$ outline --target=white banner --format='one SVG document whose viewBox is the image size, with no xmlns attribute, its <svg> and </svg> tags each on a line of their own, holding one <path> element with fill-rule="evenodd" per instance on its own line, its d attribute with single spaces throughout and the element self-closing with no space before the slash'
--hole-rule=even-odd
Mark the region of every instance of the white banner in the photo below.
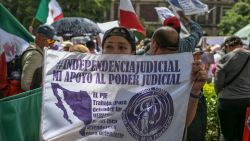
<svg viewBox="0 0 250 141">
<path fill-rule="evenodd" d="M 208 7 L 205 3 L 204 5 L 200 0 L 167 0 L 165 1 L 169 2 L 172 7 L 175 11 L 182 10 L 184 11 L 185 15 L 190 15 L 199 14 L 203 13 L 208 12 Z"/>
<path fill-rule="evenodd" d="M 168 8 L 164 7 L 155 7 L 156 13 L 157 11 L 158 16 L 160 19 L 162 23 L 163 23 L 165 19 L 170 17 L 175 16 Z"/>
<path fill-rule="evenodd" d="M 174 16 L 179 17 L 179 16 L 176 12 L 176 15 L 173 14 L 172 11 L 165 7 L 155 7 L 156 13 L 157 11 L 158 16 L 163 24 L 164 22 L 164 20 L 170 17 Z M 183 32 L 180 33 L 180 37 L 183 38 L 187 37 L 189 34 L 189 32 L 188 31 L 182 23 L 180 20 L 180 22 L 181 28 Z"/>
<path fill-rule="evenodd" d="M 213 45 L 211 46 L 217 45 L 221 45 L 223 42 L 224 44 L 224 42 L 227 37 L 225 36 L 204 36 L 202 37 L 203 43 L 203 48 L 207 47 L 209 45 Z"/>
<path fill-rule="evenodd" d="M 191 75 L 192 53 L 187 53 L 166 55 L 146 56 L 124 55 L 89 55 L 78 53 L 60 52 L 52 50 L 45 50 L 45 62 L 44 75 L 43 106 L 41 126 L 42 138 L 47 141 L 118 141 L 149 141 L 153 140 L 158 141 L 182 141 L 186 117 L 187 106 L 191 88 Z"/>
<path fill-rule="evenodd" d="M 103 33 L 104 33 L 108 30 L 115 27 L 119 27 L 119 24 L 117 20 L 115 21 L 111 21 L 103 23 L 97 23 L 97 24 Z"/>
</svg>

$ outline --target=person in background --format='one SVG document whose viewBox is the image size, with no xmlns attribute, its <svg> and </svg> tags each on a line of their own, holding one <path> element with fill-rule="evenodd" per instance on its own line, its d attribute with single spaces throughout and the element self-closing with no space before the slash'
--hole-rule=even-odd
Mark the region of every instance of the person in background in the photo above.
<svg viewBox="0 0 250 141">
<path fill-rule="evenodd" d="M 183 11 L 178 11 L 178 14 L 180 18 L 180 20 L 177 17 L 173 16 L 165 19 L 163 23 L 164 26 L 168 26 L 173 27 L 180 35 L 181 30 L 180 21 L 181 20 L 184 24 L 185 26 L 190 28 L 191 32 L 189 36 L 184 38 L 182 38 L 178 41 L 180 41 L 179 46 L 179 52 L 194 52 L 195 48 L 199 42 L 202 36 L 203 35 L 201 26 L 197 23 L 196 23 L 188 18 L 184 15 Z"/>
<path fill-rule="evenodd" d="M 150 45 L 150 39 L 147 38 L 141 41 L 144 41 L 142 43 L 142 47 L 136 50 L 136 54 L 138 55 L 142 55 L 146 53 L 147 53 L 148 49 L 149 51 Z"/>
<path fill-rule="evenodd" d="M 164 26 L 157 29 L 154 33 L 151 39 L 151 46 L 149 51 L 151 55 L 169 54 L 178 53 L 179 49 L 179 35 L 177 31 L 173 28 L 168 26 Z M 191 123 L 193 119 L 195 116 L 199 98 L 201 97 L 201 90 L 207 80 L 207 73 L 205 69 L 200 60 L 195 60 L 192 67 L 192 76 L 194 83 L 193 87 L 192 87 L 189 101 L 187 114 L 186 123 L 187 128 Z"/>
<path fill-rule="evenodd" d="M 89 50 L 91 54 L 97 54 L 95 50 L 96 47 L 94 46 L 96 45 L 94 41 L 92 40 L 90 40 L 86 42 L 86 46 Z"/>
<path fill-rule="evenodd" d="M 188 126 L 187 131 L 186 141 L 205 141 L 205 137 L 207 129 L 207 110 L 206 99 L 204 95 L 202 94 L 201 95 L 200 97 L 199 97 L 197 109 L 195 116 L 191 124 Z M 195 50 L 193 54 L 194 60 L 198 60 L 196 61 L 202 60 L 202 56 L 204 53 L 204 52 L 201 48 L 195 48 Z M 201 89 L 201 94 L 202 92 L 203 94 L 203 89 Z M 205 70 L 207 71 L 206 68 Z"/>
<path fill-rule="evenodd" d="M 21 84 L 21 88 L 25 91 L 27 91 L 31 89 L 31 83 L 36 80 L 36 77 L 41 77 L 38 79 L 42 80 L 42 74 L 40 70 L 40 73 L 35 75 L 35 78 L 34 75 L 35 71 L 38 69 L 43 67 L 43 57 L 44 59 L 43 53 L 43 49 L 46 47 L 50 48 L 51 47 L 52 47 L 56 40 L 59 40 L 57 36 L 56 37 L 56 32 L 54 28 L 52 26 L 48 25 L 42 25 L 38 27 L 36 34 L 35 43 L 31 43 L 29 47 L 24 52 L 22 56 L 22 65 Z"/>
<path fill-rule="evenodd" d="M 179 35 L 181 32 L 180 19 L 181 20 L 185 26 L 190 28 L 191 31 L 189 36 L 188 36 L 184 38 L 180 38 L 179 43 L 179 52 L 194 52 L 196 47 L 200 40 L 203 34 L 201 26 L 197 23 L 193 21 L 186 17 L 182 11 L 178 11 L 178 13 L 180 20 L 174 16 L 172 17 L 166 18 L 163 23 L 164 26 L 169 26 L 174 28 L 178 33 Z M 192 123 L 187 130 L 187 140 L 190 141 L 197 140 L 201 141 L 205 141 L 205 137 L 207 121 L 207 113 L 206 98 L 202 95 L 199 99 L 199 104 L 195 118 Z M 201 55 L 201 52 L 197 53 L 197 54 Z M 199 133 L 199 134 L 196 133 L 200 132 Z"/>
<path fill-rule="evenodd" d="M 85 46 L 81 44 L 77 44 L 75 45 L 74 45 L 69 48 L 69 52 L 76 52 L 85 53 L 89 53 L 90 52 L 88 48 Z"/>
<path fill-rule="evenodd" d="M 73 43 L 69 41 L 64 41 L 61 45 L 61 46 L 64 52 L 65 51 L 69 51 L 69 48 L 73 46 Z"/>
<path fill-rule="evenodd" d="M 250 105 L 250 62 L 249 60 L 250 52 L 242 48 L 243 43 L 239 37 L 235 36 L 231 36 L 225 40 L 224 44 L 225 50 L 226 55 L 224 55 L 217 65 L 215 79 L 215 90 L 218 97 L 218 113 L 220 124 L 221 130 L 221 134 L 220 141 L 242 141 L 243 132 L 245 120 L 246 110 Z"/>
<path fill-rule="evenodd" d="M 215 62 L 212 66 L 212 73 L 215 78 L 216 69 L 217 65 L 219 62 L 219 60 L 221 60 L 221 58 L 225 55 L 225 51 L 224 48 L 225 50 L 224 44 L 223 42 L 220 46 L 219 44 L 219 48 L 214 50 L 213 49 L 214 55 L 214 60 Z"/>
<path fill-rule="evenodd" d="M 92 41 L 96 41 L 94 42 L 95 44 L 95 52 L 99 54 L 101 54 L 102 50 L 100 49 L 102 49 L 101 44 L 102 46 L 101 41 L 101 39 L 99 35 L 95 35 L 97 36 L 92 36 L 91 40 L 92 38 Z"/>
</svg>

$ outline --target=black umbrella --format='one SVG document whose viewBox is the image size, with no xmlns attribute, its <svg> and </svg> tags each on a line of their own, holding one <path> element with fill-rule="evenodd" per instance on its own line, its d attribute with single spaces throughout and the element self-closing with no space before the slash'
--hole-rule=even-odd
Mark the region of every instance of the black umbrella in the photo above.
<svg viewBox="0 0 250 141">
<path fill-rule="evenodd" d="M 86 18 L 74 17 L 65 17 L 53 23 L 52 25 L 55 29 L 57 31 L 57 35 L 60 36 L 61 36 L 65 39 L 66 38 L 77 36 L 92 35 L 96 35 L 101 32 L 101 30 L 96 23 L 91 20 Z"/>
</svg>

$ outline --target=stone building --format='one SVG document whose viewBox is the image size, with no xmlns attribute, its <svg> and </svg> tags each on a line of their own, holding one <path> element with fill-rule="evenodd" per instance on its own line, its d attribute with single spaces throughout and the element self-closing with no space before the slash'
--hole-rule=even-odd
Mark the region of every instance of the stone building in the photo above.
<svg viewBox="0 0 250 141">
<path fill-rule="evenodd" d="M 227 10 L 231 9 L 232 5 L 234 4 L 236 0 L 200 0 L 203 2 L 208 5 L 209 9 L 215 8 L 209 14 L 205 15 L 201 15 L 191 16 L 191 20 L 192 19 L 198 22 L 203 28 L 206 33 L 211 36 L 213 35 L 217 35 L 218 30 L 217 25 L 220 21 L 221 17 L 224 15 Z M 161 24 L 158 17 L 154 7 L 168 7 L 168 3 L 164 0 L 132 0 L 133 5 L 136 12 L 138 16 L 139 17 L 144 21 L 144 25 L 154 27 L 160 26 Z M 106 12 L 106 19 L 109 20 L 117 20 L 118 18 L 118 12 L 119 0 L 114 0 L 111 6 L 111 10 Z"/>
</svg>

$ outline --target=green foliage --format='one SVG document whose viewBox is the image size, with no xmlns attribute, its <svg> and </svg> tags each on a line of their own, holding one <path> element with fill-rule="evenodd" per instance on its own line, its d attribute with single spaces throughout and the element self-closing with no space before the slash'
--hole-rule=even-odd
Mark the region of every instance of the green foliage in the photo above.
<svg viewBox="0 0 250 141">
<path fill-rule="evenodd" d="M 250 0 L 239 0 L 242 2 L 250 3 Z"/>
<path fill-rule="evenodd" d="M 65 17 L 85 17 L 97 22 L 103 22 L 104 18 L 104 11 L 109 9 L 111 5 L 112 0 L 58 0 L 58 2 L 62 9 Z M 35 17 L 36 11 L 39 5 L 40 1 L 38 0 L 0 0 L 0 1 L 5 7 L 9 9 L 12 14 L 27 28 L 32 22 L 33 17 Z M 42 24 L 37 21 L 36 22 L 35 27 L 40 24 Z"/>
<path fill-rule="evenodd" d="M 226 15 L 222 17 L 222 18 L 219 24 L 218 24 L 220 31 L 220 33 L 219 34 L 224 36 L 227 35 L 231 35 L 235 33 L 237 31 L 242 28 L 246 25 L 250 23 L 250 14 L 249 16 L 250 10 L 250 2 L 239 2 L 235 4 L 231 10 L 227 11 Z M 246 1 L 248 0 L 244 0 Z"/>
<path fill-rule="evenodd" d="M 0 0 L 3 5 L 18 19 L 21 23 L 27 27 L 31 24 L 34 13 L 36 13 L 36 7 L 38 7 L 38 1 L 28 0 Z"/>
<path fill-rule="evenodd" d="M 217 96 L 214 89 L 214 84 L 212 83 L 208 83 L 210 84 L 205 84 L 204 89 L 203 87 L 204 96 L 206 97 L 207 105 L 207 116 L 208 114 L 207 121 L 207 126 L 206 141 L 211 141 L 218 140 L 219 138 L 219 123 L 217 113 Z"/>
<path fill-rule="evenodd" d="M 66 0 L 58 0 L 59 4 L 61 5 L 65 16 L 68 17 L 86 17 L 95 21 L 102 22 L 103 22 L 104 18 L 104 11 L 109 9 L 111 5 L 112 0 L 76 0 L 72 1 Z"/>
</svg>

